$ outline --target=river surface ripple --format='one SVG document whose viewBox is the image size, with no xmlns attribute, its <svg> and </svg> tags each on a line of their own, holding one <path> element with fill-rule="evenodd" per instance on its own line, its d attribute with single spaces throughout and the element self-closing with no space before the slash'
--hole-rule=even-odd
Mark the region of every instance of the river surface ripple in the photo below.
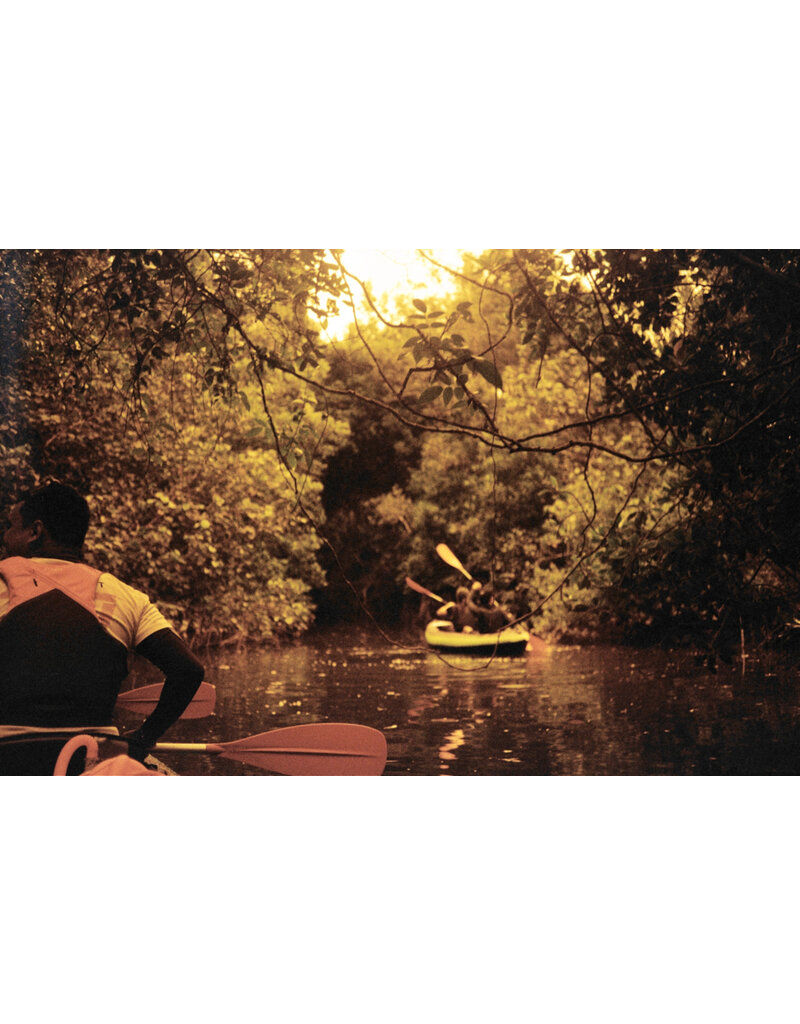
<svg viewBox="0 0 800 1024">
<path fill-rule="evenodd" d="M 800 767 L 800 689 L 797 672 L 753 659 L 711 673 L 686 652 L 605 647 L 539 647 L 520 658 L 441 657 L 425 648 L 416 637 L 400 637 L 394 644 L 376 632 L 337 630 L 279 650 L 248 649 L 212 652 L 205 657 L 207 679 L 217 686 L 217 709 L 213 718 L 177 723 L 166 738 L 178 741 L 228 741 L 270 729 L 310 722 L 355 722 L 381 729 L 389 742 L 386 775 L 795 775 Z M 265 775 L 269 773 L 218 757 L 173 752 L 162 760 L 183 775 Z M 138 685 L 156 678 L 149 670 L 137 665 L 131 681 Z"/>
</svg>

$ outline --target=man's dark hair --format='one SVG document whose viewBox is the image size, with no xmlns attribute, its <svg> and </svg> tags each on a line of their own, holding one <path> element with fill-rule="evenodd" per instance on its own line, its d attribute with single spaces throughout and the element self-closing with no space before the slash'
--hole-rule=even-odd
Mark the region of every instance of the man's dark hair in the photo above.
<svg viewBox="0 0 800 1024">
<path fill-rule="evenodd" d="M 85 538 L 89 523 L 89 509 L 86 500 L 71 486 L 59 483 L 49 483 L 31 492 L 22 499 L 20 513 L 24 525 L 29 526 L 36 520 L 40 520 L 54 541 L 75 548 L 81 548 Z"/>
</svg>

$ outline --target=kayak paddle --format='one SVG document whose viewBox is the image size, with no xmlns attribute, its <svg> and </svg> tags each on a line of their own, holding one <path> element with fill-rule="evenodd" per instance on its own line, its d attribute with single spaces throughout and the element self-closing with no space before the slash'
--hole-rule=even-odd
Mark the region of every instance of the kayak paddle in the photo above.
<svg viewBox="0 0 800 1024">
<path fill-rule="evenodd" d="M 423 587 L 407 576 L 405 579 L 406 584 L 409 588 L 442 604 L 446 603 L 444 599 Z"/>
<path fill-rule="evenodd" d="M 150 749 L 155 752 L 200 752 L 217 755 L 285 775 L 308 776 L 381 775 L 388 755 L 384 734 L 373 728 L 357 724 L 315 723 L 278 729 L 225 743 L 186 743 L 158 742 Z"/>
<path fill-rule="evenodd" d="M 444 562 L 457 570 L 469 580 L 474 582 L 474 579 L 446 544 L 441 543 L 436 546 L 436 552 Z"/>
<path fill-rule="evenodd" d="M 148 715 L 154 710 L 158 703 L 163 687 L 163 682 L 132 689 L 119 694 L 115 709 L 144 715 Z M 211 683 L 203 681 L 200 685 L 191 702 L 181 715 L 181 719 L 190 719 L 206 717 L 212 714 L 215 706 L 216 694 L 215 688 Z"/>
</svg>

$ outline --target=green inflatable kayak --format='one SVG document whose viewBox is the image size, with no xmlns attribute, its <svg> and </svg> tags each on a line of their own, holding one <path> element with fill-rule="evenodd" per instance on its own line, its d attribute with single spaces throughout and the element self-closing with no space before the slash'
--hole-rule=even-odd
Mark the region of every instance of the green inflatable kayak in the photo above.
<svg viewBox="0 0 800 1024">
<path fill-rule="evenodd" d="M 425 628 L 425 640 L 430 647 L 436 650 L 460 654 L 504 657 L 521 655 L 526 651 L 531 635 L 519 625 L 506 628 L 497 633 L 459 632 L 455 631 L 451 623 L 445 620 L 433 619 Z"/>
</svg>

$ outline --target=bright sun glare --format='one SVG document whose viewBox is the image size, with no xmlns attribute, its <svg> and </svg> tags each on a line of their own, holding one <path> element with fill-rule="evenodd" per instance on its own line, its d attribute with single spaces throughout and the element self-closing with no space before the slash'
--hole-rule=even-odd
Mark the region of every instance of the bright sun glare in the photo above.
<svg viewBox="0 0 800 1024">
<path fill-rule="evenodd" d="M 381 312 L 391 313 L 397 299 L 407 296 L 424 298 L 428 294 L 442 297 L 454 291 L 454 282 L 451 276 L 437 268 L 412 249 L 344 249 L 341 257 L 344 267 L 368 285 L 370 293 Z M 425 251 L 442 264 L 458 270 L 461 266 L 464 249 L 430 249 Z M 342 302 L 340 316 L 329 320 L 327 332 L 331 337 L 339 337 L 345 334 L 352 319 L 352 312 Z M 356 303 L 358 316 L 364 316 L 369 310 L 359 285 L 351 279 L 350 283 Z"/>
</svg>

